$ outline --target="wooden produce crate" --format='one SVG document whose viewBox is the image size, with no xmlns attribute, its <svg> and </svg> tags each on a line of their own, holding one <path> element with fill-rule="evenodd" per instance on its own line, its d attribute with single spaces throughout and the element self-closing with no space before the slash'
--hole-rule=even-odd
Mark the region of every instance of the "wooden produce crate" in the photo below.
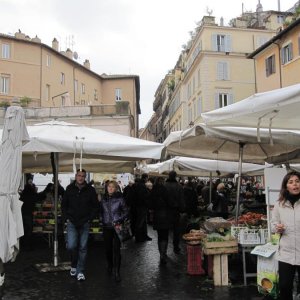
<svg viewBox="0 0 300 300">
<path fill-rule="evenodd" d="M 209 255 L 229 254 L 234 253 L 238 253 L 238 244 L 236 240 L 232 240 L 228 241 L 212 242 L 204 241 L 203 246 L 203 250 L 204 254 Z"/>
</svg>

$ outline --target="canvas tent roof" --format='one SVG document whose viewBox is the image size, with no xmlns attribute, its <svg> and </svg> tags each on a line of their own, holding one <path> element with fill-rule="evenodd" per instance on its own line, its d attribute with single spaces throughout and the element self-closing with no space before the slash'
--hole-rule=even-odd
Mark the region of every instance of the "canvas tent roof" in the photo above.
<svg viewBox="0 0 300 300">
<path fill-rule="evenodd" d="M 202 113 L 201 115 L 205 124 L 211 126 L 232 126 L 262 128 L 268 128 L 300 130 L 299 114 L 300 108 L 300 84 L 294 85 L 262 93 L 258 93 L 236 103 L 206 113 Z"/>
<path fill-rule="evenodd" d="M 256 128 L 233 127 L 209 127 L 204 124 L 198 124 L 187 130 L 172 132 L 163 143 L 166 147 L 166 153 L 170 155 L 181 155 L 200 158 L 233 161 L 239 161 L 239 148 L 241 143 L 244 144 L 243 155 L 243 162 L 256 163 L 264 164 L 265 162 L 272 163 L 276 163 L 289 161 L 289 153 L 295 154 L 299 152 L 300 146 L 300 131 L 276 130 L 272 130 L 272 135 L 267 129 L 261 129 L 260 134 L 261 142 L 257 142 L 257 132 Z"/>
</svg>

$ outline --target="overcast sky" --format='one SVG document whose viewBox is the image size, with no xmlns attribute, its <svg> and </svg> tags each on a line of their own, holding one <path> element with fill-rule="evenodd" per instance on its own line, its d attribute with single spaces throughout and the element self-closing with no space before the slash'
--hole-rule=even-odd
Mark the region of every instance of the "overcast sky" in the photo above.
<svg viewBox="0 0 300 300">
<path fill-rule="evenodd" d="M 232 18 L 240 15 L 242 11 L 242 2 L 246 11 L 255 11 L 258 0 L 146 0 L 23 0 L 0 0 L 0 32 L 6 34 L 13 34 L 19 29 L 31 37 L 37 36 L 41 38 L 43 43 L 50 45 L 54 36 L 60 41 L 61 51 L 69 47 L 79 54 L 79 63 L 89 58 L 91 65 L 91 69 L 97 73 L 116 74 L 134 74 L 140 76 L 141 92 L 141 106 L 140 127 L 145 126 L 152 114 L 152 106 L 155 92 L 160 82 L 168 71 L 174 67 L 181 52 L 183 46 L 190 38 L 189 32 L 194 30 L 197 22 L 201 20 L 203 15 L 207 15 L 207 9 L 212 10 L 217 22 L 223 16 L 226 26 Z M 278 10 L 278 0 L 261 0 L 264 10 Z M 281 10 L 285 11 L 295 4 L 296 0 L 281 0 Z M 74 36 L 74 44 L 73 46 L 66 40 L 72 40 L 70 36 Z"/>
</svg>

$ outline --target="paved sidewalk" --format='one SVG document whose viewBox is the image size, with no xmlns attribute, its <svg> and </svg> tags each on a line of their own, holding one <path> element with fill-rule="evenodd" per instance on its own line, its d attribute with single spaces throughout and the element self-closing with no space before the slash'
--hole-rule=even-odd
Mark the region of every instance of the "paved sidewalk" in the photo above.
<svg viewBox="0 0 300 300">
<path fill-rule="evenodd" d="M 153 241 L 135 244 L 133 240 L 126 243 L 126 249 L 122 249 L 122 264 L 121 271 L 122 279 L 121 283 L 115 283 L 113 277 L 107 276 L 103 245 L 103 242 L 90 242 L 85 282 L 77 282 L 74 278 L 70 278 L 69 273 L 65 271 L 54 273 L 40 273 L 35 269 L 34 264 L 52 261 L 52 251 L 42 239 L 35 239 L 34 249 L 30 251 L 24 251 L 20 253 L 15 263 L 6 264 L 6 279 L 5 284 L 0 291 L 0 299 L 7 300 L 41 300 L 45 299 L 73 300 L 77 299 L 92 300 L 112 300 L 117 299 L 132 300 L 136 299 L 143 300 L 165 300 L 169 299 L 176 300 L 202 299 L 243 300 L 251 299 L 255 300 L 263 298 L 257 291 L 255 284 L 244 287 L 241 282 L 240 274 L 235 274 L 234 284 L 230 287 L 214 288 L 211 280 L 208 280 L 206 276 L 191 276 L 186 274 L 186 251 L 179 255 L 173 253 L 170 244 L 168 249 L 169 261 L 165 267 L 159 267 L 159 257 L 157 247 L 156 232 L 150 230 Z M 62 261 L 68 260 L 68 256 L 61 242 L 59 251 Z M 182 249 L 186 248 L 182 243 Z"/>
</svg>

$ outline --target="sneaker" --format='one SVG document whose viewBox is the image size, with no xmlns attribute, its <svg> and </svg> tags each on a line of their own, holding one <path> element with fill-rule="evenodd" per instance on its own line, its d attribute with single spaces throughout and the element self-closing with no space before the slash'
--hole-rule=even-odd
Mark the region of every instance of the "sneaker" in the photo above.
<svg viewBox="0 0 300 300">
<path fill-rule="evenodd" d="M 76 268 L 71 268 L 70 273 L 71 276 L 74 277 L 76 276 L 77 272 Z"/>
<path fill-rule="evenodd" d="M 84 281 L 85 279 L 85 277 L 83 273 L 78 273 L 77 278 L 78 281 Z"/>
<path fill-rule="evenodd" d="M 5 278 L 5 273 L 1 273 L 0 276 L 0 287 L 4 284 Z"/>
</svg>

